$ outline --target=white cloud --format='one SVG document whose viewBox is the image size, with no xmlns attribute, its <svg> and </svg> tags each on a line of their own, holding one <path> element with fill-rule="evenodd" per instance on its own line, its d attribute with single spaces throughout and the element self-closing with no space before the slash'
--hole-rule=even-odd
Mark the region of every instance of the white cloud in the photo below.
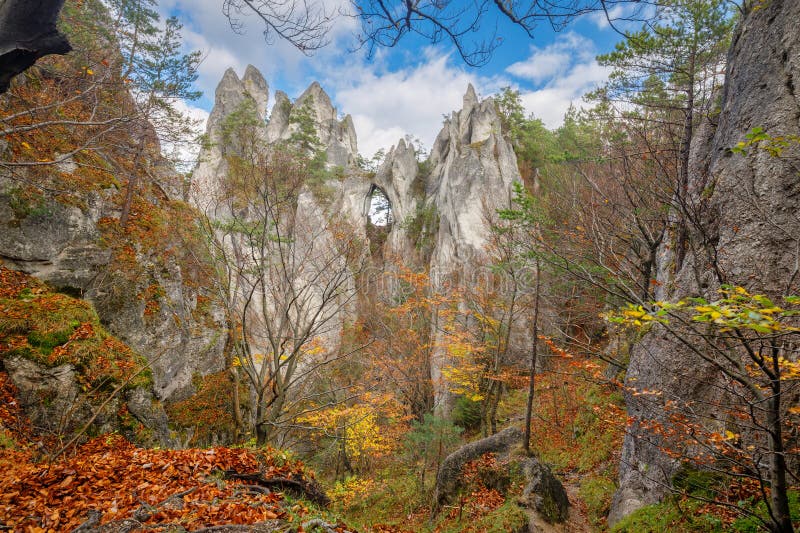
<svg viewBox="0 0 800 533">
<path fill-rule="evenodd" d="M 508 67 L 506 71 L 517 78 L 538 85 L 537 89 L 532 90 L 519 87 L 522 102 L 527 111 L 539 118 L 550 128 L 555 128 L 561 125 L 565 113 L 571 104 L 580 105 L 582 96 L 606 80 L 610 72 L 609 68 L 600 66 L 595 60 L 596 48 L 592 41 L 573 32 L 559 35 L 555 42 L 543 48 L 532 47 L 529 57 Z"/>
<path fill-rule="evenodd" d="M 159 7 L 162 17 L 175 13 L 184 25 L 183 34 L 187 50 L 201 50 L 206 58 L 200 66 L 197 85 L 204 93 L 209 102 L 213 102 L 214 91 L 225 70 L 231 66 L 240 74 L 247 64 L 252 64 L 260 70 L 269 82 L 279 76 L 291 83 L 303 83 L 310 61 L 323 61 L 341 54 L 336 51 L 349 46 L 346 42 L 352 38 L 357 21 L 351 17 L 337 15 L 349 6 L 349 0 L 321 0 L 327 14 L 337 14 L 333 21 L 328 38 L 332 44 L 324 48 L 311 57 L 307 57 L 289 43 L 276 37 L 269 42 L 265 41 L 263 33 L 264 26 L 257 17 L 248 11 L 236 15 L 241 25 L 240 31 L 234 31 L 222 11 L 223 0 L 161 0 Z"/>
<path fill-rule="evenodd" d="M 594 60 L 594 43 L 590 40 L 573 32 L 560 34 L 554 42 L 543 48 L 532 46 L 530 54 L 525 60 L 517 62 L 509 66 L 506 71 L 515 76 L 539 84 L 551 79 L 560 73 L 564 73 L 574 62 L 590 62 Z"/>
<path fill-rule="evenodd" d="M 179 171 L 189 171 L 193 167 L 199 153 L 199 144 L 191 142 L 178 144 L 164 143 L 162 146 L 162 152 L 175 161 Z M 205 127 L 209 114 L 207 110 L 195 106 L 183 101 L 177 101 L 173 103 L 177 110 L 194 121 L 194 133 L 199 136 L 205 132 Z"/>
<path fill-rule="evenodd" d="M 361 62 L 329 74 L 323 85 L 331 90 L 342 113 L 348 113 L 352 115 L 358 136 L 359 148 L 362 154 L 369 156 L 379 149 L 391 146 L 406 134 L 418 137 L 426 147 L 430 148 L 442 126 L 443 116 L 462 107 L 462 99 L 470 82 L 479 91 L 496 91 L 500 86 L 495 79 L 479 77 L 453 65 L 447 55 L 438 54 L 429 49 L 414 66 L 392 71 L 384 70 L 379 58 L 371 63 Z"/>
<path fill-rule="evenodd" d="M 208 108 L 213 104 L 214 91 L 225 70 L 232 66 L 241 76 L 247 63 L 260 69 L 270 84 L 271 92 L 280 88 L 293 97 L 298 96 L 316 76 L 343 114 L 351 114 L 355 124 L 361 153 L 368 157 L 381 148 L 387 148 L 408 134 L 418 137 L 430 149 L 441 127 L 443 116 L 461 108 L 463 95 L 470 82 L 480 94 L 489 95 L 508 85 L 518 87 L 527 110 L 543 120 L 548 127 L 557 127 L 562 122 L 564 113 L 572 102 L 579 103 L 581 96 L 607 77 L 607 72 L 594 61 L 595 49 L 592 41 L 573 32 L 561 33 L 553 43 L 542 48 L 532 47 L 527 58 L 508 67 L 504 75 L 487 77 L 465 69 L 459 61 L 433 49 L 407 51 L 378 49 L 370 61 L 365 61 L 364 52 L 341 53 L 352 48 L 354 31 L 358 23 L 355 18 L 343 16 L 337 18 L 330 34 L 332 42 L 309 59 L 283 40 L 265 44 L 259 22 L 252 17 L 244 18 L 244 34 L 235 34 L 221 10 L 222 0 L 161 0 L 162 15 L 176 13 L 185 25 L 184 36 L 188 49 L 200 49 L 206 54 L 199 73 L 198 87 L 207 95 L 195 104 Z M 391 52 L 396 61 L 399 51 L 407 67 L 388 69 L 385 58 Z M 330 13 L 349 4 L 349 0 L 323 0 Z"/>
<path fill-rule="evenodd" d="M 515 63 L 507 68 L 508 72 L 516 77 L 530 80 L 536 83 L 540 83 L 558 73 L 570 60 L 569 56 L 566 52 L 546 51 L 542 51 L 537 53 L 528 60 Z"/>
</svg>

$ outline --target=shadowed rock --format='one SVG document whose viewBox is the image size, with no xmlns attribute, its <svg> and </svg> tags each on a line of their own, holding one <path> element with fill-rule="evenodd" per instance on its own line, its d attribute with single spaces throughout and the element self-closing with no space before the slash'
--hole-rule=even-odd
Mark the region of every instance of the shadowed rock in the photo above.
<svg viewBox="0 0 800 533">
<path fill-rule="evenodd" d="M 6 0 L 0 3 L 0 94 L 6 92 L 13 77 L 25 71 L 41 57 L 51 54 L 65 54 L 72 50 L 67 38 L 56 29 L 56 22 L 65 0 Z"/>
</svg>

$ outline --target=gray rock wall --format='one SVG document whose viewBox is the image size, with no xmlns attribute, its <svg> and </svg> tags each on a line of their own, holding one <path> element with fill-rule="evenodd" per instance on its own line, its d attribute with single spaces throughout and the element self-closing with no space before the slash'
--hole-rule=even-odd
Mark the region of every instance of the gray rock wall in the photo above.
<svg viewBox="0 0 800 533">
<path fill-rule="evenodd" d="M 779 158 L 760 150 L 751 148 L 746 156 L 729 151 L 757 126 L 772 136 L 800 135 L 800 33 L 796 28 L 800 15 L 800 1 L 774 0 L 764 3 L 746 15 L 736 33 L 729 55 L 721 112 L 716 126 L 704 124 L 693 141 L 689 195 L 690 211 L 695 219 L 689 226 L 689 250 L 682 265 L 675 264 L 675 231 L 659 252 L 660 299 L 676 300 L 684 296 L 699 295 L 713 298 L 721 283 L 735 284 L 776 297 L 800 293 L 798 266 L 800 262 L 800 177 L 800 146 L 790 145 Z M 656 328 L 632 349 L 626 380 L 627 386 L 662 391 L 660 399 L 630 395 L 626 398 L 629 413 L 636 420 L 663 420 L 665 400 L 673 397 L 693 401 L 702 414 L 704 402 L 718 400 L 721 375 L 661 328 Z M 625 438 L 620 466 L 620 487 L 615 495 L 609 520 L 611 524 L 642 506 L 662 499 L 679 464 L 653 445 L 653 436 L 636 422 Z"/>
</svg>

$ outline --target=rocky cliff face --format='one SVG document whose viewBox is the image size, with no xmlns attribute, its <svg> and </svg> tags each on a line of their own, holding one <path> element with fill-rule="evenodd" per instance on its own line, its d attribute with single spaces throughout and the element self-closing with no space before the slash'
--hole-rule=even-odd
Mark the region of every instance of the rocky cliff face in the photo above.
<svg viewBox="0 0 800 533">
<path fill-rule="evenodd" d="M 220 184 L 219 177 L 226 173 L 225 150 L 231 150 L 224 137 L 223 126 L 227 118 L 237 112 L 252 114 L 255 121 L 264 124 L 266 120 L 267 105 L 269 100 L 269 87 L 260 72 L 252 66 L 248 66 L 242 78 L 239 78 L 233 69 L 227 69 L 215 92 L 215 103 L 207 121 L 206 132 L 207 146 L 200 152 L 198 165 L 194 170 L 192 176 L 192 184 L 189 191 L 189 199 L 202 210 L 212 209 L 207 200 L 218 196 Z M 266 140 L 266 133 L 262 127 L 256 131 Z"/>
<path fill-rule="evenodd" d="M 479 101 L 471 84 L 463 99 L 462 109 L 451 114 L 445 121 L 427 161 L 419 162 L 412 146 L 401 140 L 390 152 L 371 182 L 385 193 L 391 204 L 394 219 L 384 248 L 384 257 L 400 258 L 407 262 L 414 258 L 429 268 L 432 281 L 438 289 L 458 278 L 458 283 L 479 283 L 482 269 L 488 258 L 486 251 L 490 225 L 497 209 L 510 207 L 514 182 L 521 180 L 512 146 L 501 133 L 501 123 L 492 98 Z M 447 361 L 443 349 L 436 349 L 432 355 L 431 370 L 436 395 L 435 406 L 444 413 L 449 409 L 450 396 L 442 379 L 442 369 Z"/>
<path fill-rule="evenodd" d="M 689 252 L 681 265 L 675 264 L 677 240 L 673 234 L 660 251 L 659 279 L 663 288 L 659 298 L 676 300 L 685 296 L 702 295 L 713 299 L 721 283 L 737 284 L 774 297 L 798 293 L 798 262 L 800 258 L 800 219 L 797 214 L 800 185 L 797 170 L 800 166 L 800 147 L 791 145 L 777 158 L 755 148 L 743 156 L 729 151 L 757 126 L 772 136 L 800 136 L 800 36 L 795 27 L 800 15 L 800 2 L 775 0 L 753 9 L 742 21 L 729 54 L 722 108 L 717 125 L 703 124 L 693 142 L 689 199 L 696 220 L 689 226 Z M 661 328 L 656 328 L 633 348 L 626 378 L 627 387 L 664 391 L 659 401 L 632 395 L 626 397 L 629 413 L 636 421 L 625 439 L 620 467 L 620 487 L 615 496 L 609 522 L 613 522 L 644 505 L 662 499 L 679 464 L 650 443 L 653 436 L 639 425 L 639 420 L 663 420 L 665 409 L 663 402 L 673 397 L 691 400 L 702 412 L 718 398 L 721 375 Z"/>
<path fill-rule="evenodd" d="M 43 189 L 27 186 L 15 176 L 0 175 L 0 259 L 6 267 L 30 274 L 69 294 L 86 298 L 93 303 L 105 327 L 152 362 L 155 395 L 162 400 L 190 394 L 192 374 L 209 372 L 220 368 L 222 343 L 219 336 L 219 317 L 202 282 L 204 268 L 186 240 L 191 231 L 190 215 L 181 204 L 167 197 L 161 184 L 151 182 L 143 190 L 128 229 L 121 229 L 116 222 L 120 214 L 119 187 L 109 182 L 103 183 L 93 176 L 87 188 L 70 188 L 67 195 L 59 191 L 73 182 L 86 184 L 84 175 L 88 168 L 70 163 L 48 170 L 43 177 L 30 175 L 30 183 L 48 183 Z M 159 168 L 165 181 L 181 182 L 175 171 L 168 175 L 166 162 L 151 152 L 152 168 Z M 188 231 L 174 231 L 178 224 Z"/>
<path fill-rule="evenodd" d="M 485 255 L 490 218 L 498 208 L 509 206 L 513 183 L 521 179 L 510 142 L 502 136 L 500 120 L 492 100 L 479 101 L 471 85 L 464 96 L 462 109 L 448 117 L 427 161 L 419 161 L 413 146 L 402 139 L 392 148 L 376 173 L 371 175 L 356 168 L 357 146 L 356 136 L 350 116 L 340 121 L 329 97 L 317 83 L 313 83 L 293 104 L 283 92 L 277 92 L 271 116 L 264 129 L 265 146 L 296 140 L 295 134 L 311 127 L 327 157 L 327 168 L 340 167 L 345 171 L 325 182 L 326 198 L 320 198 L 318 191 L 307 190 L 299 197 L 296 219 L 307 221 L 322 220 L 334 214 L 341 215 L 356 233 L 367 239 L 370 193 L 377 187 L 385 194 L 391 204 L 392 218 L 381 255 L 386 264 L 374 265 L 380 270 L 395 259 L 429 267 L 437 284 L 457 276 L 466 281 L 478 271 Z M 220 126 L 225 116 L 247 99 L 266 101 L 266 94 L 253 95 L 244 80 L 262 78 L 250 67 L 241 81 L 229 70 L 217 90 L 217 102 L 209 120 L 208 138 L 221 139 Z M 217 190 L 225 171 L 221 148 L 211 148 L 203 157 L 194 179 L 199 185 L 195 200 L 200 207 L 209 201 L 209 193 Z M 447 395 L 441 381 L 441 368 L 445 361 L 443 352 L 434 355 L 433 370 L 440 403 L 445 404 Z M 256 86 L 265 89 L 266 83 L 259 82 Z"/>
<path fill-rule="evenodd" d="M 477 266 L 484 259 L 490 219 L 498 208 L 510 207 L 513 182 L 521 180 L 511 143 L 502 136 L 500 119 L 491 99 L 479 100 L 470 84 L 463 99 L 463 108 L 447 118 L 434 144 L 428 161 L 418 162 L 413 147 L 401 140 L 389 153 L 373 180 L 386 194 L 391 203 L 394 219 L 386 250 L 397 256 L 407 256 L 408 239 L 417 241 L 421 235 L 409 235 L 411 218 L 427 214 L 428 228 L 414 228 L 427 234 L 432 246 L 429 252 L 428 264 L 435 276 L 447 277 L 460 268 Z"/>
<path fill-rule="evenodd" d="M 350 114 L 339 120 L 337 112 L 330 99 L 318 82 L 313 82 L 293 104 L 281 90 L 276 93 L 276 101 L 267 128 L 267 142 L 271 144 L 282 141 L 288 141 L 303 128 L 303 122 L 307 120 L 313 128 L 321 148 L 325 151 L 327 168 L 340 167 L 345 168 L 354 167 L 358 155 L 356 133 Z"/>
<path fill-rule="evenodd" d="M 501 133 L 501 123 L 493 101 L 489 99 L 479 101 L 471 84 L 463 99 L 463 108 L 447 119 L 433 146 L 429 163 L 433 170 L 427 183 L 425 205 L 432 206 L 438 217 L 436 224 L 437 231 L 432 236 L 435 245 L 431 254 L 430 268 L 433 284 L 440 284 L 455 278 L 466 284 L 481 284 L 482 270 L 488 258 L 486 253 L 490 224 L 495 218 L 497 209 L 510 207 L 514 182 L 521 181 L 516 158 L 510 143 Z M 435 389 L 435 406 L 443 413 L 449 412 L 451 397 L 442 381 L 442 370 L 448 360 L 441 341 L 432 354 L 431 371 Z"/>
</svg>

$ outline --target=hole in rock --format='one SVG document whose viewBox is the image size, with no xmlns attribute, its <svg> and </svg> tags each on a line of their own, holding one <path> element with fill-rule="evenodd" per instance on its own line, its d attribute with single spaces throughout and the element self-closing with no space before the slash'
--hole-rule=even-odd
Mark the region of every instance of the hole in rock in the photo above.
<svg viewBox="0 0 800 533">
<path fill-rule="evenodd" d="M 391 203 L 388 197 L 380 187 L 373 185 L 370 190 L 367 197 L 368 204 L 367 215 L 372 225 L 380 227 L 390 227 L 394 221 Z"/>
</svg>

